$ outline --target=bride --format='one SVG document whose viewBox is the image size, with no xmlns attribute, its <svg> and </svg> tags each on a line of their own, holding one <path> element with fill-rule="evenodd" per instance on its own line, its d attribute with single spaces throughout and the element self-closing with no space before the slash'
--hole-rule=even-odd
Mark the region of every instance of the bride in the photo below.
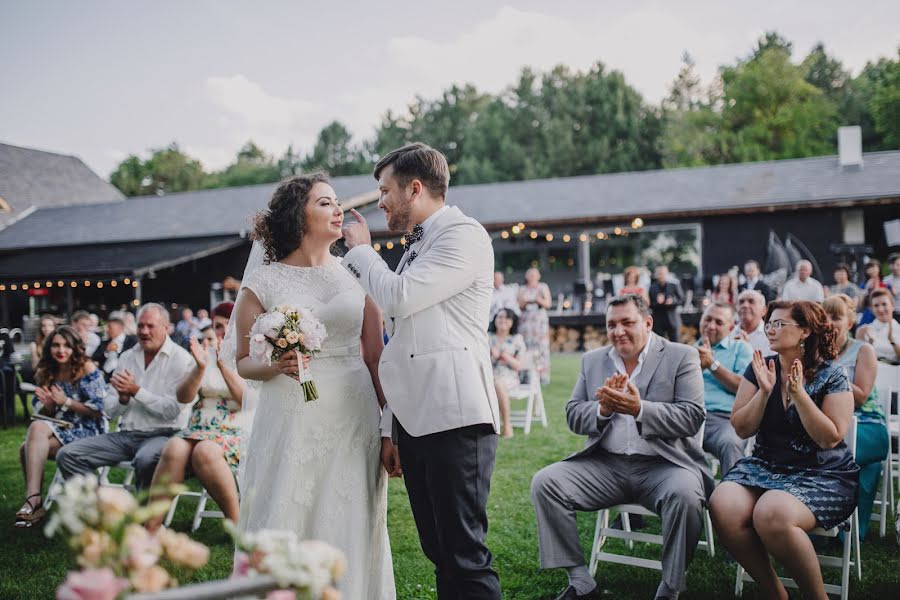
<svg viewBox="0 0 900 600">
<path fill-rule="evenodd" d="M 376 368 L 383 348 L 381 312 L 329 250 L 342 235 L 343 212 L 325 174 L 305 174 L 285 180 L 274 193 L 267 209 L 256 216 L 252 237 L 265 253 L 264 263 L 254 267 L 252 254 L 235 307 L 237 370 L 244 379 L 261 381 L 258 404 L 240 478 L 241 500 L 239 529 L 246 531 L 272 529 L 296 531 L 302 539 L 319 539 L 344 551 L 349 569 L 340 584 L 345 598 L 381 600 L 396 598 L 386 519 L 386 474 L 380 465 L 381 437 L 378 427 L 384 400 Z M 298 356 L 292 351 L 270 366 L 256 362 L 249 357 L 249 331 L 257 316 L 278 304 L 309 308 L 325 326 L 328 336 L 320 353 L 307 363 L 320 394 L 317 400 L 306 402 L 298 378 Z"/>
</svg>

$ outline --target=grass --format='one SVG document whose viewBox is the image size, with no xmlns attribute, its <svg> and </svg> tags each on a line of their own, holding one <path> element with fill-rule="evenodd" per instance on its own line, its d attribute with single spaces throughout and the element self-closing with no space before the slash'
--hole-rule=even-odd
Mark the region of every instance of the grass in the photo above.
<svg viewBox="0 0 900 600">
<path fill-rule="evenodd" d="M 568 432 L 562 411 L 578 372 L 578 356 L 554 356 L 551 384 L 544 389 L 550 423 L 546 430 L 538 424 L 527 437 L 518 430 L 514 439 L 500 441 L 489 504 L 490 531 L 487 538 L 506 599 L 531 600 L 554 598 L 567 580 L 562 570 L 539 571 L 535 519 L 530 499 L 530 482 L 534 472 L 580 448 L 585 440 Z M 23 501 L 24 487 L 18 460 L 18 447 L 24 436 L 24 426 L 0 431 L 0 518 L 6 519 L 0 549 L 0 600 L 52 598 L 57 585 L 75 563 L 63 541 L 47 540 L 41 531 L 12 529 L 14 514 Z M 435 599 L 433 568 L 421 552 L 403 482 L 392 479 L 389 491 L 389 524 L 398 597 L 405 600 Z M 891 536 L 879 540 L 876 527 L 872 527 L 863 546 L 863 581 L 857 582 L 851 574 L 851 598 L 891 598 L 900 594 L 900 551 Z M 688 572 L 688 589 L 681 598 L 732 598 L 735 568 L 725 563 L 720 552 L 712 559 L 699 550 Z M 638 568 L 601 563 L 597 576 L 604 597 L 612 599 L 652 599 L 660 573 Z M 182 583 L 228 577 L 231 568 L 232 548 L 219 520 L 205 520 L 194 537 L 211 548 L 210 564 L 195 573 L 182 572 L 177 575 Z M 189 531 L 195 502 L 186 498 L 179 506 L 173 526 L 178 531 Z M 580 514 L 579 527 L 583 549 L 589 552 L 595 519 L 593 514 Z M 659 547 L 636 545 L 634 554 L 650 558 L 659 558 Z M 755 598 L 756 586 L 745 585 L 744 598 Z M 620 541 L 610 541 L 613 551 L 626 552 Z M 830 569 L 825 577 L 834 582 L 840 573 Z M 54 463 L 47 464 L 47 483 L 53 476 Z M 651 524 L 650 531 L 658 531 L 658 525 Z"/>
</svg>

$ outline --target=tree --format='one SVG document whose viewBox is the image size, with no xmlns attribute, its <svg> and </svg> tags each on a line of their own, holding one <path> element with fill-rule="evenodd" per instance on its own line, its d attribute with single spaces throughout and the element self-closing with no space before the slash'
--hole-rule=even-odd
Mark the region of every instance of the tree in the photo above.
<svg viewBox="0 0 900 600">
<path fill-rule="evenodd" d="M 882 138 L 884 146 L 891 148 L 900 148 L 900 60 L 881 59 L 873 69 L 878 74 L 873 73 L 874 87 L 870 107 L 874 122 L 874 129 Z M 897 57 L 900 58 L 900 50 Z"/>
<path fill-rule="evenodd" d="M 124 194 L 129 197 L 141 195 L 147 193 L 145 189 L 145 178 L 149 184 L 148 173 L 144 164 L 138 156 L 132 154 L 122 161 L 116 169 L 110 176 L 110 182 Z"/>
<path fill-rule="evenodd" d="M 327 125 L 320 131 L 315 145 L 311 153 L 302 160 L 301 164 L 303 171 L 325 170 L 332 176 L 356 175 L 368 173 L 370 169 L 370 163 L 363 151 L 352 143 L 352 135 L 344 125 L 337 121 L 333 121 Z"/>
<path fill-rule="evenodd" d="M 229 165 L 221 171 L 210 174 L 207 179 L 204 187 L 211 188 L 232 187 L 277 182 L 281 177 L 280 167 L 276 165 L 272 157 L 250 140 L 241 147 L 237 153 L 235 162 Z"/>
<path fill-rule="evenodd" d="M 161 194 L 199 189 L 203 185 L 205 174 L 199 161 L 193 159 L 182 152 L 177 143 L 173 142 L 167 147 L 153 150 L 149 159 L 143 162 L 136 156 L 132 155 L 120 164 L 111 176 L 111 182 L 125 194 L 129 196 L 152 194 Z"/>
</svg>

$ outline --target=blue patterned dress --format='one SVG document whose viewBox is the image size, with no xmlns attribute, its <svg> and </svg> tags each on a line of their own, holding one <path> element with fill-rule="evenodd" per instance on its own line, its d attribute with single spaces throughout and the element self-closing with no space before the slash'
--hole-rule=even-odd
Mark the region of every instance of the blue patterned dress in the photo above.
<svg viewBox="0 0 900 600">
<path fill-rule="evenodd" d="M 757 436 L 753 455 L 738 461 L 723 479 L 749 487 L 784 491 L 793 495 L 810 509 L 820 526 L 827 529 L 842 523 L 853 511 L 857 503 L 859 468 L 853 459 L 851 452 L 843 441 L 832 449 L 823 449 L 814 442 L 804 428 L 796 407 L 793 403 L 785 410 L 781 393 L 781 369 L 778 357 L 774 356 L 776 364 L 776 381 L 768 401 Z M 846 372 L 842 367 L 826 362 L 820 366 L 812 380 L 806 383 L 805 390 L 819 408 L 825 396 L 834 393 L 851 391 Z M 756 379 L 751 364 L 744 373 L 744 378 L 757 386 Z"/>
<path fill-rule="evenodd" d="M 55 414 L 51 415 L 55 418 L 72 423 L 72 427 L 62 427 L 54 423 L 45 421 L 62 445 L 84 438 L 108 432 L 108 423 L 106 417 L 93 418 L 75 413 L 74 411 L 58 409 Z M 103 399 L 107 391 L 107 387 L 100 368 L 90 373 L 73 382 L 56 382 L 62 389 L 66 396 L 85 405 L 102 414 L 104 409 Z M 44 406 L 35 396 L 33 400 L 33 409 L 36 414 Z"/>
</svg>

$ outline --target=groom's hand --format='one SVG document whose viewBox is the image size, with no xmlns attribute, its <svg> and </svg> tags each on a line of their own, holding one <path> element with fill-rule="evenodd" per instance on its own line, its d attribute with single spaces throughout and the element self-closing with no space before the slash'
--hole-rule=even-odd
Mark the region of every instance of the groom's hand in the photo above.
<svg viewBox="0 0 900 600">
<path fill-rule="evenodd" d="M 381 461 L 389 477 L 402 477 L 402 469 L 400 464 L 400 460 L 398 448 L 392 443 L 391 439 L 387 437 L 382 437 Z"/>
<path fill-rule="evenodd" d="M 346 244 L 349 250 L 360 245 L 371 245 L 371 235 L 366 221 L 362 215 L 354 209 L 349 210 L 356 222 L 350 222 L 345 219 L 342 230 Z"/>
</svg>

